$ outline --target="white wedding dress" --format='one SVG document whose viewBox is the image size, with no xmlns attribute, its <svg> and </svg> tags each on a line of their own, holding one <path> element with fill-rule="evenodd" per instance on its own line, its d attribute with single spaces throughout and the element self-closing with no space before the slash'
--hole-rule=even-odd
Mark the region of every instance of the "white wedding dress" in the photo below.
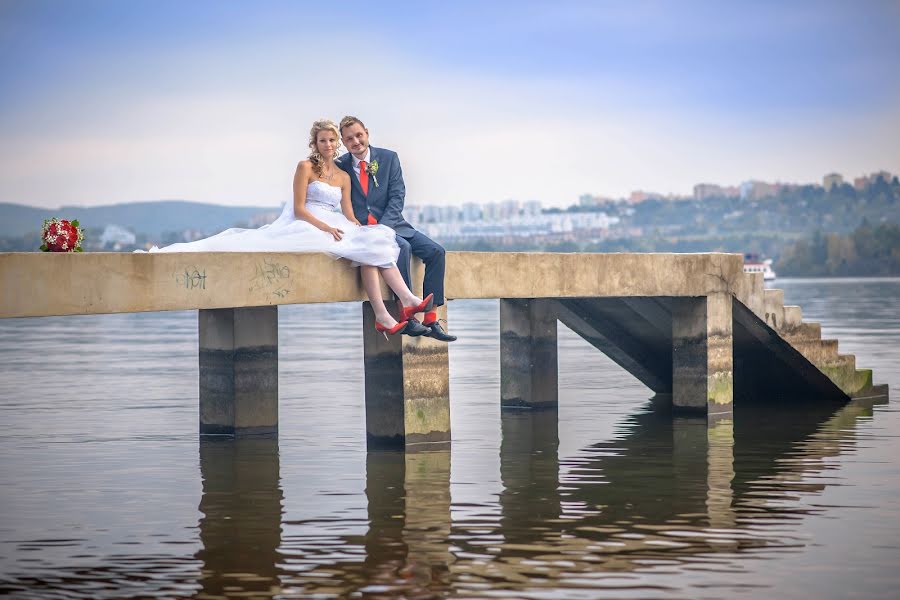
<svg viewBox="0 0 900 600">
<path fill-rule="evenodd" d="M 162 248 L 152 247 L 151 252 L 325 252 L 335 257 L 348 259 L 355 264 L 372 265 L 384 268 L 395 266 L 399 253 L 394 231 L 385 225 L 358 226 L 345 218 L 340 209 L 341 191 L 339 187 L 329 185 L 321 181 L 313 181 L 308 185 L 306 207 L 317 219 L 344 231 L 341 241 L 335 241 L 332 235 L 320 230 L 310 223 L 296 218 L 292 200 L 286 203 L 279 217 L 272 223 L 256 229 L 232 228 L 207 238 L 185 243 L 176 243 Z"/>
</svg>

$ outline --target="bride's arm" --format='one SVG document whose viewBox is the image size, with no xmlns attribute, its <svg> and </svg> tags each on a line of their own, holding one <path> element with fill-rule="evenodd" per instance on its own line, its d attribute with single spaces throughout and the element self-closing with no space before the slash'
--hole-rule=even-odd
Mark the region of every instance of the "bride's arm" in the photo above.
<svg viewBox="0 0 900 600">
<path fill-rule="evenodd" d="M 341 181 L 341 193 L 342 191 L 341 207 L 343 215 L 350 221 L 358 226 L 361 225 L 356 218 L 352 208 L 351 191 L 351 181 L 349 175 L 345 175 Z"/>
<path fill-rule="evenodd" d="M 310 211 L 306 209 L 306 198 L 308 186 L 311 178 L 312 170 L 311 164 L 307 161 L 301 161 L 296 169 L 293 184 L 294 206 L 294 213 L 297 218 L 308 222 L 323 231 L 331 234 L 339 241 L 341 236 L 335 232 L 343 233 L 339 229 L 332 227 L 320 220 L 314 217 Z"/>
</svg>

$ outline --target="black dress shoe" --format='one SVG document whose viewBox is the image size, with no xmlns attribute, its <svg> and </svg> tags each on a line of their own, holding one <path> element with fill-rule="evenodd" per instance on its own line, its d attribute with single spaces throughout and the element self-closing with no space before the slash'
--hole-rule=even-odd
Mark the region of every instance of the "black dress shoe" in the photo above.
<svg viewBox="0 0 900 600">
<path fill-rule="evenodd" d="M 430 337 L 439 341 L 446 342 L 451 342 L 457 340 L 457 336 L 451 335 L 445 332 L 437 320 L 426 326 L 424 326 L 427 330 L 426 336 Z"/>
<path fill-rule="evenodd" d="M 401 332 L 405 335 L 416 337 L 429 334 L 431 330 L 416 319 L 415 318 L 411 318 L 406 321 L 407 325 L 405 329 Z"/>
</svg>

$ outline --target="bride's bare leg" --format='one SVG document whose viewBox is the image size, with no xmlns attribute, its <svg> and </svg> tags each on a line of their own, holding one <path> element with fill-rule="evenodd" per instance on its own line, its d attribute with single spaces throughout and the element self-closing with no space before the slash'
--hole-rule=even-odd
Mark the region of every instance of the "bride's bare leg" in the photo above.
<svg viewBox="0 0 900 600">
<path fill-rule="evenodd" d="M 398 323 L 389 313 L 384 303 L 381 289 L 378 268 L 374 266 L 360 265 L 361 277 L 371 305 L 375 314 L 376 321 L 387 327 L 392 327 Z"/>
<path fill-rule="evenodd" d="M 407 286 L 398 268 L 395 266 L 390 268 L 380 269 L 381 275 L 391 290 L 393 291 L 404 306 L 413 306 L 420 303 L 421 299 L 414 295 L 412 291 Z"/>
</svg>

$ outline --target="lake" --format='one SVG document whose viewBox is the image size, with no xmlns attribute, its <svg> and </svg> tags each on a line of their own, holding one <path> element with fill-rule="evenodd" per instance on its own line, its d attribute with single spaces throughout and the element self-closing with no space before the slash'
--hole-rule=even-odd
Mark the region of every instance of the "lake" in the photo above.
<svg viewBox="0 0 900 600">
<path fill-rule="evenodd" d="M 450 329 L 461 337 L 450 349 L 452 449 L 441 453 L 366 453 L 360 304 L 281 306 L 279 318 L 279 440 L 198 440 L 197 312 L 181 312 L 0 320 L 0 593 L 21 598 L 598 598 L 812 598 L 835 597 L 896 598 L 900 582 L 900 415 L 893 403 L 862 401 L 837 410 L 789 404 L 778 410 L 736 406 L 734 423 L 708 430 L 704 419 L 676 418 L 651 408 L 649 389 L 563 326 L 559 326 L 560 400 L 558 412 L 499 412 L 499 334 L 497 301 L 460 301 L 449 304 Z M 839 338 L 841 352 L 856 354 L 858 366 L 874 369 L 875 381 L 900 391 L 900 279 L 778 280 L 787 304 L 801 304 L 805 319 L 822 322 L 824 338 Z"/>
</svg>

